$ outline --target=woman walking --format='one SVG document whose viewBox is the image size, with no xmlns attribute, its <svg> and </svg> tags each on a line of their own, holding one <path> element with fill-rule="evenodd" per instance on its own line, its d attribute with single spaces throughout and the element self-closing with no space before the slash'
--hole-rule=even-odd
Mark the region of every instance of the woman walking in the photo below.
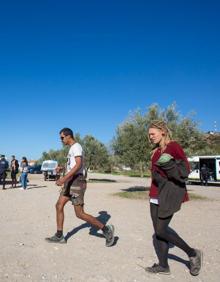
<svg viewBox="0 0 220 282">
<path fill-rule="evenodd" d="M 157 254 L 159 262 L 150 267 L 146 267 L 146 271 L 151 273 L 170 274 L 170 269 L 168 263 L 168 258 L 169 242 L 183 250 L 188 255 L 190 264 L 190 274 L 195 276 L 199 274 L 202 262 L 202 252 L 189 246 L 178 234 L 170 231 L 169 226 L 170 222 L 173 217 L 174 213 L 180 209 L 181 203 L 188 200 L 188 195 L 186 189 L 185 181 L 189 172 L 189 165 L 187 159 L 183 150 L 179 144 L 171 139 L 171 133 L 164 121 L 153 121 L 148 128 L 148 134 L 149 140 L 153 145 L 154 147 L 151 158 L 151 162 L 152 182 L 150 190 L 150 211 L 155 234 L 155 242 L 157 246 Z"/>
</svg>

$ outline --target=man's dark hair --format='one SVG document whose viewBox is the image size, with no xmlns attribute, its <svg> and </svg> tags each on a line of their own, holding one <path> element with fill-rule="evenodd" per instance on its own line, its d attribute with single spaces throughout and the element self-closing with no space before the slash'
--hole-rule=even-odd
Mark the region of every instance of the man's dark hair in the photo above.
<svg viewBox="0 0 220 282">
<path fill-rule="evenodd" d="M 65 136 L 69 136 L 68 135 L 72 137 L 73 139 L 74 135 L 73 137 L 73 131 L 69 128 L 64 128 L 60 130 L 60 135 L 62 132 Z"/>
</svg>

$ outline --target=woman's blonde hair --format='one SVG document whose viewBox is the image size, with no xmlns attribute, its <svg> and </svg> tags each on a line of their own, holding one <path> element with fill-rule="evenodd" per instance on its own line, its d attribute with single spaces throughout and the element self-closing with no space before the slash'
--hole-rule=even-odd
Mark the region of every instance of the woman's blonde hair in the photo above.
<svg viewBox="0 0 220 282">
<path fill-rule="evenodd" d="M 148 129 L 148 133 L 150 128 L 155 128 L 160 130 L 164 132 L 164 142 L 163 146 L 165 147 L 172 139 L 172 134 L 166 123 L 167 122 L 165 122 L 161 120 L 154 120 L 149 124 Z M 150 141 L 149 137 L 149 133 L 148 136 L 149 141 Z"/>
</svg>

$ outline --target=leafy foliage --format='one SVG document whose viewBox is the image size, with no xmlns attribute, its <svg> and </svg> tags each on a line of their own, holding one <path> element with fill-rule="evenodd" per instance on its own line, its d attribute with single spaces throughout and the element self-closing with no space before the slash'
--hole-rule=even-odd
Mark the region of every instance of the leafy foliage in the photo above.
<svg viewBox="0 0 220 282">
<path fill-rule="evenodd" d="M 140 111 L 136 111 L 132 116 L 130 116 L 128 120 L 117 129 L 116 136 L 113 141 L 112 145 L 115 155 L 120 157 L 120 162 L 128 166 L 133 169 L 138 169 L 142 176 L 146 168 L 147 152 L 149 147 L 148 142 L 146 131 L 147 130 L 147 126 L 145 118 L 141 115 Z"/>
<path fill-rule="evenodd" d="M 162 110 L 157 104 L 154 104 L 149 107 L 147 112 L 143 114 L 139 111 L 134 112 L 134 114 L 131 114 L 125 122 L 117 128 L 116 135 L 112 144 L 114 154 L 119 157 L 120 161 L 133 169 L 139 169 L 141 176 L 148 165 L 150 158 L 150 153 L 152 149 L 149 143 L 147 133 L 147 129 L 152 120 L 158 119 L 166 121 L 173 134 L 173 139 L 181 144 L 187 155 L 196 155 L 208 153 L 212 153 L 213 151 L 207 144 L 204 134 L 198 128 L 198 124 L 193 120 L 192 116 L 184 117 L 182 118 L 178 112 L 177 112 L 175 103 Z"/>
<path fill-rule="evenodd" d="M 84 149 L 85 155 L 85 162 L 87 170 L 90 169 L 95 170 L 99 170 L 104 171 L 109 169 L 110 165 L 110 161 L 108 152 L 106 146 L 102 143 L 100 142 L 92 136 L 90 135 L 86 135 L 82 141 L 82 145 Z"/>
</svg>

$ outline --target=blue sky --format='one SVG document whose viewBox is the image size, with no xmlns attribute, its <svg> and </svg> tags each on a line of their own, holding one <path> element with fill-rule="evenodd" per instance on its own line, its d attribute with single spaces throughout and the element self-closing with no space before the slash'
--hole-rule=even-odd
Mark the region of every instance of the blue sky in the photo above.
<svg viewBox="0 0 220 282">
<path fill-rule="evenodd" d="M 219 113 L 220 97 L 220 39 L 219 35 L 220 25 L 220 2 L 211 0 L 207 1 L 166 1 L 162 0 L 154 1 L 141 0 L 131 1 L 100 1 L 56 1 L 36 0 L 30 1 L 0 1 L 0 95 L 1 99 L 0 122 L 0 153 L 4 153 L 8 157 L 15 153 L 19 159 L 24 155 L 31 159 L 38 159 L 43 151 L 61 148 L 58 134 L 60 129 L 67 126 L 82 135 L 91 134 L 104 143 L 109 143 L 115 134 L 116 127 L 127 118 L 129 112 L 139 108 L 144 111 L 155 102 L 164 108 L 176 101 L 178 111 L 184 116 L 193 111 L 197 113 L 194 119 L 200 122 L 200 128 L 205 131 L 213 130 L 215 120 L 220 131 L 220 117 Z"/>
</svg>

